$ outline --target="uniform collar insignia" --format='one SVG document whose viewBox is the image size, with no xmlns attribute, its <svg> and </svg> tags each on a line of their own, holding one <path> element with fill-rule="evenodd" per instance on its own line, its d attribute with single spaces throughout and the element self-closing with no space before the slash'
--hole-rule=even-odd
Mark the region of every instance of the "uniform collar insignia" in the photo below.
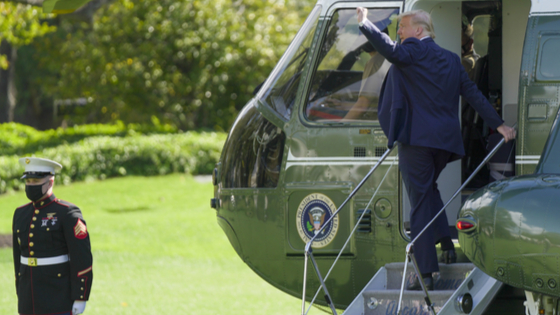
<svg viewBox="0 0 560 315">
<path fill-rule="evenodd" d="M 46 198 L 40 200 L 35 202 L 33 202 L 33 204 L 36 209 L 39 209 L 48 205 L 53 202 L 56 198 L 54 194 L 52 194 Z"/>
</svg>

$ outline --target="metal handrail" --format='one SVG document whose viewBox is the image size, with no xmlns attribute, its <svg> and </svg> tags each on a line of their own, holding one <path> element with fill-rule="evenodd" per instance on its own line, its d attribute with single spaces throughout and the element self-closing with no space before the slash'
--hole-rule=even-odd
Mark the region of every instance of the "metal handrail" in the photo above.
<svg viewBox="0 0 560 315">
<path fill-rule="evenodd" d="M 379 160 L 371 169 L 346 199 L 317 232 L 306 244 L 305 248 L 304 265 L 304 271 L 302 303 L 302 315 L 306 315 L 305 308 L 306 286 L 307 272 L 308 258 L 310 256 L 321 285 L 311 303 L 312 304 L 321 288 L 322 288 L 325 294 L 325 300 L 335 315 L 337 314 L 333 303 L 317 265 L 312 253 L 312 244 L 316 238 L 321 233 L 348 202 L 359 190 L 365 183 L 366 181 L 388 156 L 396 146 L 396 142 L 392 147 L 387 149 L 385 153 L 381 156 Z M 327 278 L 341 254 L 355 230 L 360 221 L 359 220 L 352 231 L 328 273 Z M 370 201 L 374 198 L 388 173 L 387 172 L 375 192 Z M 361 217 L 366 213 L 364 212 Z"/>
<path fill-rule="evenodd" d="M 413 252 L 413 248 L 414 244 L 417 240 L 435 221 L 445 210 L 448 205 L 458 196 L 463 189 L 478 173 L 482 168 L 494 155 L 505 142 L 505 138 L 503 138 L 491 151 L 468 178 L 457 190 L 454 194 L 442 208 L 424 228 L 406 247 L 406 256 L 400 293 L 398 306 L 397 310 L 397 314 L 401 314 L 402 298 L 404 290 L 405 278 L 408 264 L 408 260 L 411 260 L 420 284 L 426 296 L 426 302 L 434 315 L 435 315 L 435 311 L 433 305 L 430 301 L 429 295 L 419 271 L 417 265 Z M 517 124 L 512 127 L 515 128 Z"/>
</svg>

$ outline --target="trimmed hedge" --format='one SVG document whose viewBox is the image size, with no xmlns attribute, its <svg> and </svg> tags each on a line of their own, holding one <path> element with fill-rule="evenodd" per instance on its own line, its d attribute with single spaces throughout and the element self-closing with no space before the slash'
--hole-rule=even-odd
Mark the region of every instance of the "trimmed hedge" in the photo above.
<svg viewBox="0 0 560 315">
<path fill-rule="evenodd" d="M 210 174 L 215 165 L 219 161 L 220 153 L 227 135 L 223 133 L 204 132 L 200 133 L 191 132 L 177 134 L 112 137 L 107 136 L 89 137 L 72 144 L 64 144 L 26 155 L 55 160 L 63 165 L 62 173 L 56 176 L 56 181 L 65 185 L 75 181 L 102 179 L 112 177 L 128 175 L 138 175 L 142 176 L 161 175 L 177 172 L 196 174 Z M 18 159 L 24 155 L 14 155 L 10 156 L 0 156 L 0 194 L 10 190 L 19 190 L 24 188 L 24 183 L 20 179 L 24 169 L 19 165 Z M 16 144 L 13 140 L 9 143 Z"/>
<path fill-rule="evenodd" d="M 8 123 L 0 124 L 0 155 L 22 155 L 36 152 L 48 148 L 70 143 L 74 143 L 89 137 L 98 136 L 106 136 L 121 137 L 132 136 L 140 134 L 173 134 L 178 132 L 176 127 L 169 125 L 162 125 L 156 117 L 152 117 L 152 125 L 129 124 L 125 125 L 122 121 L 118 121 L 114 124 L 110 125 L 106 124 L 94 124 L 82 125 L 65 128 L 52 129 L 44 131 L 39 131 L 29 126 L 16 123 Z"/>
</svg>

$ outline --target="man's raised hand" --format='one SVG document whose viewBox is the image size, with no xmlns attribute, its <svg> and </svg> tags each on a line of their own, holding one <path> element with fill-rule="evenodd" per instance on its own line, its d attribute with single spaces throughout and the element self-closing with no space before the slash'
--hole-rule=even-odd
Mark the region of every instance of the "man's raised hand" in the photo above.
<svg viewBox="0 0 560 315">
<path fill-rule="evenodd" d="M 368 9 L 363 7 L 358 7 L 357 10 L 357 15 L 358 23 L 362 23 L 367 17 L 367 15 Z"/>
</svg>

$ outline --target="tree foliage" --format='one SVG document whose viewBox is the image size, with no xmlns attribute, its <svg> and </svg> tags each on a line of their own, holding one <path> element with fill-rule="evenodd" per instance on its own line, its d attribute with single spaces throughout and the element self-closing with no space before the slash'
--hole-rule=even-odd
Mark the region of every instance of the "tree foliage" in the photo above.
<svg viewBox="0 0 560 315">
<path fill-rule="evenodd" d="M 267 77 L 310 11 L 312 1 L 280 0 L 190 0 L 186 1 L 164 0 L 118 0 L 96 12 L 93 24 L 73 24 L 69 21 L 61 21 L 58 33 L 36 42 L 34 49 L 41 52 L 35 55 L 37 66 L 54 75 L 35 79 L 35 83 L 41 86 L 48 95 L 56 99 L 72 99 L 82 97 L 87 99 L 87 121 L 103 122 L 122 120 L 127 123 L 148 122 L 154 114 L 165 123 L 171 123 L 183 129 L 206 127 L 219 130 L 227 129 L 231 125 L 239 110 L 252 96 L 253 89 Z"/>
<path fill-rule="evenodd" d="M 0 2 L 0 42 L 5 41 L 15 46 L 20 46 L 29 44 L 35 37 L 42 36 L 47 33 L 54 31 L 56 27 L 48 25 L 44 19 L 51 15 L 43 14 L 41 8 L 34 7 L 30 5 L 6 2 Z M 0 55 L 0 68 L 8 69 L 8 62 L 5 55 Z"/>
</svg>

